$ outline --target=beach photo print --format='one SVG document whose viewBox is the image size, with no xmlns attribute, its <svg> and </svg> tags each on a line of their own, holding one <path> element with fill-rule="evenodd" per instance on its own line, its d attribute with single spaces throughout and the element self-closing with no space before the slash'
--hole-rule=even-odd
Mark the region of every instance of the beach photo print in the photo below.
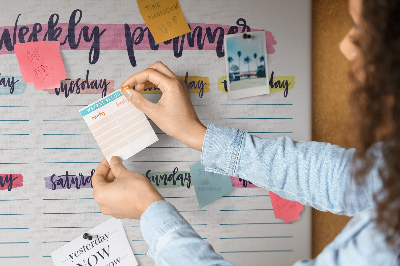
<svg viewBox="0 0 400 266">
<path fill-rule="evenodd" d="M 227 72 L 228 96 L 230 100 L 254 96 L 268 94 L 270 93 L 267 76 L 268 71 L 266 62 L 267 58 L 266 43 L 265 31 L 255 31 L 229 35 L 225 35 L 224 40 L 225 56 Z"/>
</svg>

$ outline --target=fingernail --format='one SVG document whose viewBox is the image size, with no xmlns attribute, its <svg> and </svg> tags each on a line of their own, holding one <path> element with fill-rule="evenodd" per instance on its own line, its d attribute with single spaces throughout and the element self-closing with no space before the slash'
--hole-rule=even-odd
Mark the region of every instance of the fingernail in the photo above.
<svg viewBox="0 0 400 266">
<path fill-rule="evenodd" d="M 129 89 L 125 89 L 122 91 L 125 97 L 129 100 L 130 100 L 133 94 L 133 90 Z"/>
<path fill-rule="evenodd" d="M 110 160 L 110 164 L 118 164 L 122 162 L 121 158 L 117 156 L 113 156 Z"/>
</svg>

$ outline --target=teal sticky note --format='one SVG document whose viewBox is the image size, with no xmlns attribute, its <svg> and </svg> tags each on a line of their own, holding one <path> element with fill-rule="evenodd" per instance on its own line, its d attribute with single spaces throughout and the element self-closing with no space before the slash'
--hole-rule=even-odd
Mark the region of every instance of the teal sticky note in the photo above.
<svg viewBox="0 0 400 266">
<path fill-rule="evenodd" d="M 231 192 L 233 189 L 231 181 L 230 176 L 227 176 L 210 172 L 205 171 L 205 167 L 201 164 L 201 160 L 189 166 L 193 183 L 198 201 L 200 208 L 202 208 L 207 205 L 225 195 Z"/>
</svg>

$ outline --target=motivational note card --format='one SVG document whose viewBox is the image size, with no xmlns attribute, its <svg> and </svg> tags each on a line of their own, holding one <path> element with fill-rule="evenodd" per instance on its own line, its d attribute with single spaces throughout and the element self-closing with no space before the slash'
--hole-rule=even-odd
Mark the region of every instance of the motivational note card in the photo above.
<svg viewBox="0 0 400 266">
<path fill-rule="evenodd" d="M 158 138 L 152 128 L 144 113 L 137 109 L 119 90 L 79 111 L 87 124 L 108 162 L 112 156 L 117 156 L 125 160 L 152 144 L 158 140 Z"/>
<path fill-rule="evenodd" d="M 60 81 L 66 79 L 66 74 L 60 51 L 60 43 L 57 41 L 37 41 L 39 42 L 17 43 L 14 47 L 15 51 L 23 79 L 24 83 L 33 83 L 36 90 L 60 88 Z"/>
<path fill-rule="evenodd" d="M 304 210 L 304 206 L 301 203 L 287 200 L 274 193 L 270 191 L 270 195 L 271 201 L 273 208 L 275 217 L 284 221 L 284 223 L 289 223 L 297 220 L 300 219 L 300 213 Z"/>
<path fill-rule="evenodd" d="M 112 218 L 87 232 L 83 232 L 82 235 L 50 254 L 55 265 L 56 266 L 103 266 L 122 265 L 131 266 L 138 265 L 126 236 L 121 220 Z M 91 240 L 82 238 L 84 233 L 88 233 L 92 236 Z"/>
<path fill-rule="evenodd" d="M 198 201 L 200 208 L 202 208 L 223 196 L 231 192 L 233 189 L 231 181 L 230 176 L 227 176 L 215 173 L 205 171 L 205 167 L 201 164 L 201 160 L 189 166 L 192 177 L 192 179 Z"/>
<path fill-rule="evenodd" d="M 139 10 L 147 26 L 154 38 L 157 43 L 160 43 L 190 32 L 190 29 L 185 19 L 180 6 L 178 0 L 149 0 L 137 0 Z"/>
</svg>

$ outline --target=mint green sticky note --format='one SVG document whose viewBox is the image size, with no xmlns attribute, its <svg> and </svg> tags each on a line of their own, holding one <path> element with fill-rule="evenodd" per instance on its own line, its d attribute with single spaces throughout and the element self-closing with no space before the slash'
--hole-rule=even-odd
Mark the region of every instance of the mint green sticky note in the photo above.
<svg viewBox="0 0 400 266">
<path fill-rule="evenodd" d="M 210 172 L 205 171 L 205 167 L 201 164 L 201 160 L 189 166 L 192 180 L 200 208 L 202 208 L 207 205 L 225 195 L 231 192 L 233 189 L 231 181 L 230 176 L 227 176 Z"/>
</svg>

